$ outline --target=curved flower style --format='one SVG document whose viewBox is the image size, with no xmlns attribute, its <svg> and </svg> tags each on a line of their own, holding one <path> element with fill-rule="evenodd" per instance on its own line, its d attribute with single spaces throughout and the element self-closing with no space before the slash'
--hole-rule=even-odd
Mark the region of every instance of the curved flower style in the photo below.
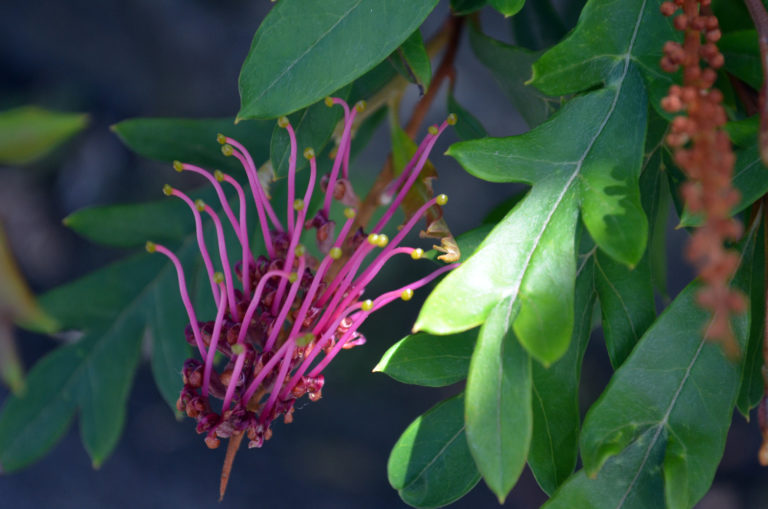
<svg viewBox="0 0 768 509">
<path fill-rule="evenodd" d="M 295 402 L 306 394 L 312 402 L 320 399 L 324 381 L 322 371 L 340 351 L 366 342 L 358 329 L 370 314 L 397 299 L 409 300 L 415 291 L 457 265 L 446 265 L 407 286 L 383 294 L 373 299 L 363 299 L 365 288 L 389 259 L 402 253 L 419 260 L 424 250 L 399 245 L 430 207 L 447 203 L 444 194 L 427 201 L 407 222 L 391 241 L 382 231 L 416 181 L 440 133 L 456 119 L 451 115 L 440 127 L 433 126 L 398 179 L 386 191 L 393 196 L 384 215 L 368 236 L 360 230 L 352 232 L 356 209 L 348 207 L 344 212 L 346 219 L 338 234 L 329 214 L 333 199 L 349 205 L 358 203 L 348 178 L 352 126 L 357 112 L 365 106 L 360 102 L 352 109 L 342 100 L 328 97 L 325 104 L 344 108 L 344 129 L 330 174 L 320 180 L 325 196 L 320 211 L 309 221 L 306 213 L 317 182 L 317 166 L 314 151 L 309 147 L 303 154 L 309 160 L 310 182 L 302 198 L 295 197 L 297 146 L 295 132 L 285 116 L 277 123 L 287 130 L 290 140 L 287 224 L 281 224 L 261 186 L 254 161 L 245 148 L 234 139 L 219 134 L 223 154 L 239 159 L 247 175 L 268 255 L 256 257 L 251 253 L 246 217 L 246 193 L 235 179 L 218 171 L 212 173 L 191 164 L 174 162 L 175 170 L 194 172 L 206 178 L 214 187 L 227 220 L 241 245 L 241 261 L 232 267 L 225 243 L 224 226 L 214 209 L 200 200 L 194 202 L 180 190 L 165 185 L 164 194 L 184 200 L 194 215 L 198 245 L 210 282 L 211 292 L 218 310 L 214 321 L 199 322 L 187 290 L 183 268 L 174 253 L 162 245 L 147 242 L 147 251 L 165 254 L 176 267 L 180 292 L 190 322 L 185 331 L 186 340 L 199 351 L 201 360 L 188 358 L 182 369 L 184 385 L 176 408 L 197 420 L 197 432 L 205 435 L 205 442 L 211 449 L 219 446 L 221 438 L 232 438 L 236 445 L 247 435 L 249 447 L 260 447 L 271 435 L 271 423 L 281 415 L 286 423 L 292 422 Z M 210 216 L 215 228 L 222 271 L 216 272 L 205 243 L 201 213 Z M 300 241 L 303 229 L 316 228 L 317 242 L 325 256 L 319 261 L 309 256 Z M 239 214 L 235 215 L 226 198 L 221 182 L 233 187 L 239 200 Z M 216 367 L 216 352 L 226 359 L 222 366 Z M 222 400 L 219 412 L 212 402 L 212 398 Z"/>
</svg>

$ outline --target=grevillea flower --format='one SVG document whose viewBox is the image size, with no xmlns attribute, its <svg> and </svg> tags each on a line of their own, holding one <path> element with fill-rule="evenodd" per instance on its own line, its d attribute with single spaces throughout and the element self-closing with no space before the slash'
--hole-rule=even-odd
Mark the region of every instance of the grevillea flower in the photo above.
<svg viewBox="0 0 768 509">
<path fill-rule="evenodd" d="M 683 86 L 672 85 L 661 106 L 670 113 L 680 113 L 673 120 L 666 141 L 674 150 L 675 163 L 685 172 L 688 181 L 680 188 L 687 207 L 692 212 L 703 216 L 703 225 L 694 231 L 686 251 L 687 258 L 696 265 L 704 285 L 697 296 L 700 306 L 712 312 L 712 320 L 706 331 L 709 338 L 721 341 L 729 355 L 735 356 L 739 349 L 730 324 L 730 315 L 744 311 L 746 307 L 744 295 L 728 286 L 739 265 L 739 253 L 725 248 L 725 242 L 738 240 L 742 233 L 742 225 L 731 216 L 731 211 L 739 200 L 739 192 L 732 187 L 733 168 L 735 160 L 730 141 L 723 127 L 728 118 L 722 104 L 723 94 L 713 87 L 717 76 L 716 70 L 723 65 L 724 59 L 716 45 L 721 36 L 718 19 L 700 11 L 709 6 L 710 0 L 676 0 L 665 2 L 660 7 L 665 16 L 675 15 L 674 27 L 685 33 L 683 45 L 670 41 L 665 44 L 661 67 L 667 72 L 674 72 L 683 67 Z"/>
<path fill-rule="evenodd" d="M 330 219 L 333 200 L 354 206 L 358 202 L 348 178 L 352 125 L 364 102 L 351 108 L 342 100 L 328 97 L 325 104 L 344 108 L 344 128 L 330 173 L 320 179 L 323 205 L 313 218 L 307 218 L 308 206 L 318 183 L 315 153 L 310 147 L 302 153 L 309 162 L 309 183 L 302 197 L 296 197 L 295 175 L 298 149 L 294 130 L 286 117 L 280 118 L 278 124 L 287 131 L 290 141 L 286 225 L 279 220 L 261 184 L 254 161 L 242 144 L 224 135 L 218 135 L 224 155 L 235 157 L 241 162 L 249 182 L 267 254 L 257 257 L 251 252 L 246 217 L 247 195 L 236 179 L 219 171 L 211 172 L 190 164 L 174 162 L 176 171 L 196 173 L 207 179 L 216 191 L 226 221 L 222 221 L 209 205 L 167 185 L 164 194 L 184 200 L 194 215 L 198 245 L 210 282 L 210 290 L 218 311 L 213 321 L 200 321 L 190 300 L 182 265 L 174 253 L 161 244 L 147 243 L 147 250 L 168 256 L 177 271 L 180 294 L 190 320 L 184 335 L 200 356 L 185 361 L 182 371 L 184 385 L 176 407 L 197 421 L 197 432 L 204 435 L 209 448 L 218 448 L 221 439 L 230 438 L 230 451 L 246 436 L 249 448 L 259 447 L 272 435 L 271 424 L 281 416 L 287 424 L 292 421 L 296 401 L 306 395 L 312 402 L 320 399 L 324 383 L 323 370 L 340 351 L 366 342 L 358 330 L 370 314 L 397 299 L 410 300 L 414 292 L 457 265 L 446 265 L 407 286 L 370 298 L 364 294 L 367 286 L 390 258 L 401 254 L 419 260 L 424 250 L 400 245 L 429 207 L 446 204 L 447 198 L 444 194 L 428 200 L 391 240 L 383 231 L 417 179 L 438 137 L 455 119 L 454 115 L 431 129 L 400 176 L 389 188 L 393 197 L 384 214 L 368 235 L 353 228 L 356 211 L 352 206 L 344 209 L 345 221 L 338 230 Z M 212 220 L 217 238 L 219 268 L 206 248 L 202 223 L 202 213 Z M 226 247 L 224 222 L 228 223 L 241 245 L 240 261 L 233 265 Z M 305 229 L 314 229 L 323 258 L 319 261 L 310 256 L 300 240 Z M 238 215 L 229 205 L 222 183 L 233 188 L 239 200 Z M 217 351 L 224 361 L 217 363 Z"/>
</svg>

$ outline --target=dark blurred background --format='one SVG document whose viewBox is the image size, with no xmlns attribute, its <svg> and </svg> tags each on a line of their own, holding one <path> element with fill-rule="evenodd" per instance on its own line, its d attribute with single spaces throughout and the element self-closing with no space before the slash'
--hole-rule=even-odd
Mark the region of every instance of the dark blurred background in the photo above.
<svg viewBox="0 0 768 509">
<path fill-rule="evenodd" d="M 36 292 L 42 292 L 127 254 L 121 251 L 94 246 L 62 227 L 60 219 L 83 206 L 156 199 L 170 167 L 139 158 L 127 150 L 109 130 L 111 124 L 135 116 L 213 117 L 233 115 L 238 109 L 237 77 L 256 28 L 272 4 L 266 0 L 74 0 L 55 2 L 9 0 L 0 4 L 0 110 L 29 103 L 57 110 L 89 113 L 90 127 L 43 162 L 27 168 L 0 167 L 0 214 L 23 273 Z M 98 471 L 92 469 L 74 425 L 51 454 L 22 472 L 0 478 L 0 508 L 97 508 L 240 507 L 387 508 L 404 506 L 386 480 L 386 457 L 400 434 L 413 419 L 462 387 L 428 389 L 403 385 L 371 370 L 388 346 L 408 333 L 426 291 L 409 303 L 399 302 L 373 316 L 363 328 L 369 344 L 342 354 L 327 371 L 323 400 L 300 408 L 292 425 L 276 424 L 274 438 L 260 450 L 240 450 L 223 503 L 216 503 L 223 450 L 208 451 L 190 419 L 177 422 L 155 387 L 146 362 L 140 367 L 131 395 L 124 435 L 116 451 Z M 736 416 L 723 463 L 713 489 L 700 504 L 701 508 L 768 507 L 765 472 L 757 467 L 758 430 Z M 472 228 L 517 187 L 484 183 L 464 173 L 452 159 L 440 155 L 456 137 L 447 132 L 431 157 L 441 175 L 435 189 L 451 195 L 445 216 L 455 234 Z M 457 62 L 456 98 L 479 118 L 493 137 L 524 132 L 524 123 L 463 40 Z M 611 374 L 598 331 L 587 354 L 582 386 L 584 410 L 598 396 Z M 354 171 L 376 175 L 389 151 L 385 126 L 354 164 Z M 546 499 L 527 470 L 504 507 L 537 507 Z M 58 344 L 54 339 L 18 331 L 19 347 L 28 367 Z M 685 233 L 670 231 L 669 251 L 676 264 L 671 269 L 670 289 L 674 294 L 692 277 L 689 269 L 678 261 Z M 499 39 L 512 41 L 508 23 L 493 11 L 482 11 L 483 30 Z M 496 499 L 482 483 L 453 507 L 498 507 Z M 422 29 L 426 39 L 436 31 L 448 14 L 446 1 L 441 3 Z M 439 95 L 425 125 L 444 119 L 445 90 Z M 407 265 L 389 267 L 378 282 L 407 277 Z M 403 116 L 419 97 L 414 86 L 403 103 Z M 8 394 L 0 388 L 0 402 Z M 371 293 L 392 287 L 385 284 Z"/>
</svg>

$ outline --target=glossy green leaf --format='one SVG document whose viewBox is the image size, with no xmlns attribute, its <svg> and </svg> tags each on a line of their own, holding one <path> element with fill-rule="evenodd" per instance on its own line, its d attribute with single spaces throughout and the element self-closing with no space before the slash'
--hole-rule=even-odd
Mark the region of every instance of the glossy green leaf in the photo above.
<svg viewBox="0 0 768 509">
<path fill-rule="evenodd" d="M 638 481 L 642 476 L 663 470 L 669 507 L 689 507 L 696 503 L 708 490 L 723 451 L 732 411 L 739 389 L 742 366 L 727 359 L 720 345 L 703 339 L 703 333 L 709 322 L 708 315 L 695 304 L 698 285 L 692 284 L 681 293 L 643 337 L 630 356 L 614 375 L 608 387 L 587 414 L 581 436 L 581 452 L 586 472 L 592 475 L 600 475 L 601 468 L 609 458 L 642 440 L 646 458 L 638 468 L 624 472 L 625 478 L 634 480 L 624 490 L 623 501 L 631 497 L 648 507 L 653 507 L 647 487 Z M 749 318 L 743 315 L 735 318 L 733 324 L 739 343 L 745 345 Z M 755 235 L 751 234 L 744 248 L 743 258 L 751 261 L 755 248 Z M 666 444 L 664 462 L 651 460 L 659 443 Z M 750 263 L 743 263 L 737 279 L 749 279 Z M 657 472 L 651 479 L 660 477 Z"/>
<path fill-rule="evenodd" d="M 607 461 L 596 478 L 590 478 L 582 469 L 568 479 L 547 503 L 543 504 L 542 509 L 644 509 L 665 507 L 664 498 L 664 484 L 658 465 L 663 461 L 665 452 L 664 441 L 667 431 L 662 429 L 658 436 L 653 429 L 642 434 L 625 450 Z M 656 465 L 648 469 L 647 465 Z"/>
<path fill-rule="evenodd" d="M 737 158 L 733 172 L 733 186 L 740 192 L 740 200 L 733 210 L 733 215 L 741 212 L 768 192 L 768 171 L 762 161 L 756 141 L 750 146 L 737 152 Z M 701 218 L 685 209 L 681 215 L 679 227 L 697 226 L 701 224 Z"/>
<path fill-rule="evenodd" d="M 645 256 L 635 269 L 630 269 L 601 253 L 597 253 L 594 259 L 595 275 L 595 284 L 600 302 L 603 330 L 610 360 L 614 369 L 621 365 L 645 331 L 655 318 L 655 305 L 650 267 Z"/>
<path fill-rule="evenodd" d="M 469 32 L 471 46 L 479 61 L 489 68 L 502 89 L 512 103 L 530 127 L 535 127 L 545 120 L 559 105 L 559 101 L 547 97 L 531 86 L 526 84 L 532 74 L 532 66 L 541 53 L 528 50 L 524 48 L 511 46 L 483 34 L 471 26 Z"/>
<path fill-rule="evenodd" d="M 466 378 L 472 353 L 475 343 L 477 332 L 475 330 L 448 336 L 435 336 L 423 333 L 419 333 L 405 337 L 387 350 L 373 371 L 385 373 L 399 382 L 410 384 L 434 387 L 446 386 L 460 381 Z"/>
<path fill-rule="evenodd" d="M 498 11 L 506 17 L 512 16 L 521 10 L 526 0 L 490 0 L 490 4 Z"/>
<path fill-rule="evenodd" d="M 502 503 L 519 478 L 526 461 L 532 433 L 531 359 L 518 342 L 509 327 L 512 311 L 509 301 L 496 306 L 480 330 L 475 350 L 472 356 L 466 389 L 465 415 L 467 440 L 476 464 L 486 483 Z"/>
<path fill-rule="evenodd" d="M 631 0 L 607 3 L 599 0 L 591 0 L 586 3 L 575 29 L 560 43 L 545 53 L 533 66 L 532 84 L 546 94 L 554 96 L 579 92 L 605 82 L 622 69 L 629 67 L 639 69 L 648 82 L 661 81 L 668 87 L 672 82 L 672 78 L 658 70 L 658 62 L 662 55 L 662 45 L 658 41 L 679 40 L 680 36 L 672 27 L 668 19 L 659 15 L 661 0 Z"/>
<path fill-rule="evenodd" d="M 487 136 L 487 132 L 480 121 L 458 103 L 452 93 L 447 94 L 447 109 L 449 113 L 453 113 L 457 118 L 457 122 L 454 126 L 454 129 L 460 138 L 465 141 L 479 138 L 483 138 Z"/>
<path fill-rule="evenodd" d="M 216 138 L 219 132 L 240 141 L 254 156 L 257 166 L 266 160 L 257 156 L 267 154 L 274 123 L 269 121 L 259 121 L 241 122 L 235 126 L 233 119 L 134 118 L 112 125 L 112 129 L 129 148 L 147 158 L 165 162 L 180 161 L 198 165 L 211 170 L 216 168 L 236 174 L 244 170 L 236 158 L 223 156 Z"/>
<path fill-rule="evenodd" d="M 239 83 L 241 106 L 238 119 L 274 117 L 291 113 L 315 102 L 362 75 L 383 60 L 407 39 L 421 24 L 437 3 L 437 0 L 326 0 L 322 2 L 311 0 L 283 0 L 272 8 L 257 30 L 240 74 Z"/>
<path fill-rule="evenodd" d="M 343 110 L 341 106 L 328 107 L 322 100 L 313 105 L 289 116 L 290 122 L 295 131 L 297 143 L 296 166 L 296 171 L 300 171 L 307 167 L 308 161 L 303 155 L 303 149 L 308 148 L 313 148 L 317 154 L 321 153 L 330 139 L 339 121 L 343 116 Z M 270 157 L 276 177 L 285 177 L 288 173 L 290 154 L 290 142 L 287 130 L 275 124 L 270 146 Z M 346 87 L 332 95 L 346 100 L 349 94 L 350 88 Z"/>
<path fill-rule="evenodd" d="M 455 15 L 464 15 L 469 14 L 478 10 L 485 6 L 488 2 L 488 0 L 451 0 L 451 7 Z"/>
<path fill-rule="evenodd" d="M 727 122 L 724 127 L 725 130 L 734 145 L 741 147 L 747 147 L 754 144 L 755 140 L 757 139 L 759 127 L 759 115 L 756 114 L 748 118 L 736 121 Z"/>
<path fill-rule="evenodd" d="M 749 30 L 742 30 L 725 33 L 717 43 L 718 47 L 725 59 L 724 70 L 744 81 L 757 91 L 762 87 L 763 77 L 757 33 L 753 28 Z"/>
<path fill-rule="evenodd" d="M 560 41 L 567 31 L 567 29 L 556 10 L 551 0 L 533 0 L 526 3 L 520 12 L 511 19 L 511 23 L 515 42 L 520 46 L 536 51 L 545 49 Z"/>
<path fill-rule="evenodd" d="M 527 189 L 514 194 L 492 209 L 483 219 L 483 224 L 495 225 L 504 219 L 517 204 L 524 199 L 527 193 Z"/>
<path fill-rule="evenodd" d="M 580 419 L 578 395 L 582 361 L 591 334 L 593 309 L 596 297 L 594 285 L 594 250 L 589 249 L 579 256 L 575 293 L 575 321 L 571 343 L 568 350 L 562 358 L 547 368 L 537 363 L 532 363 L 532 388 L 533 430 L 528 460 L 528 464 L 541 489 L 551 495 L 568 477 L 575 469 L 578 453 L 578 442 Z"/>
<path fill-rule="evenodd" d="M 419 86 L 422 94 L 429 88 L 432 76 L 431 63 L 424 44 L 420 29 L 411 34 L 390 58 L 391 62 L 401 75 Z"/>
<path fill-rule="evenodd" d="M 470 173 L 486 180 L 500 182 L 514 181 L 532 183 L 533 187 L 524 200 L 492 232 L 469 260 L 446 277 L 427 300 L 416 323 L 416 329 L 441 334 L 457 332 L 479 325 L 498 302 L 510 298 L 521 306 L 513 323 L 517 337 L 533 356 L 546 363 L 554 362 L 568 349 L 573 323 L 573 290 L 576 268 L 573 242 L 580 203 L 583 221 L 601 249 L 626 264 L 637 264 L 645 250 L 647 223 L 640 201 L 638 181 L 643 155 L 645 97 L 639 75 L 628 65 L 609 87 L 572 100 L 554 117 L 534 130 L 517 137 L 479 140 L 455 144 L 448 150 Z"/>
<path fill-rule="evenodd" d="M 0 164 L 8 164 L 21 165 L 31 163 L 42 158 L 59 145 L 84 128 L 88 123 L 88 116 L 83 114 L 51 112 L 34 106 L 25 106 L 0 112 Z"/>
<path fill-rule="evenodd" d="M 437 405 L 411 423 L 396 443 L 390 455 L 387 468 L 389 482 L 405 502 L 414 507 L 442 507 L 462 497 L 476 485 L 480 478 L 467 445 L 463 415 L 464 395 L 460 394 Z"/>
</svg>

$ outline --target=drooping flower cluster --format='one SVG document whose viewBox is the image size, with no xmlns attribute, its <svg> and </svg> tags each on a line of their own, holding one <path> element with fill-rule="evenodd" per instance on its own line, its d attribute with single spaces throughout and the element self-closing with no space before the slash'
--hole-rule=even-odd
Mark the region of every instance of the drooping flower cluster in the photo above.
<svg viewBox="0 0 768 509">
<path fill-rule="evenodd" d="M 680 190 L 690 212 L 703 216 L 703 225 L 694 230 L 685 255 L 697 268 L 704 285 L 698 296 L 698 302 L 703 308 L 712 312 L 712 321 L 707 330 L 708 338 L 721 341 L 728 353 L 734 355 L 739 351 L 730 323 L 731 314 L 745 311 L 746 304 L 743 295 L 728 285 L 739 265 L 739 253 L 725 248 L 725 242 L 738 240 L 742 234 L 742 225 L 731 217 L 731 211 L 739 200 L 739 193 L 731 186 L 735 158 L 729 138 L 723 129 L 727 119 L 722 103 L 723 94 L 713 87 L 716 79 L 716 70 L 723 65 L 724 59 L 716 45 L 721 36 L 717 17 L 702 13 L 701 8 L 709 6 L 710 0 L 677 0 L 662 3 L 661 12 L 667 16 L 674 16 L 674 27 L 685 34 L 683 45 L 670 41 L 665 44 L 661 67 L 668 73 L 683 69 L 683 86 L 672 85 L 661 106 L 670 113 L 681 113 L 673 119 L 666 141 L 674 150 L 675 163 L 686 173 L 687 181 Z"/>
<path fill-rule="evenodd" d="M 236 179 L 219 171 L 211 172 L 190 164 L 174 162 L 175 170 L 196 173 L 207 179 L 216 191 L 223 212 L 241 246 L 240 261 L 233 265 L 227 250 L 225 226 L 211 206 L 167 185 L 163 192 L 185 201 L 194 215 L 198 245 L 210 282 L 211 293 L 218 309 L 214 321 L 200 321 L 190 300 L 183 268 L 178 258 L 164 246 L 149 242 L 146 249 L 167 255 L 177 270 L 180 293 L 190 320 L 184 335 L 201 357 L 185 361 L 182 372 L 184 387 L 177 403 L 178 409 L 197 421 L 197 432 L 205 435 L 205 442 L 211 449 L 219 446 L 221 438 L 248 439 L 249 447 L 259 447 L 272 435 L 271 424 L 281 415 L 287 424 L 292 421 L 296 401 L 306 395 L 312 402 L 320 399 L 324 383 L 323 370 L 340 351 L 366 342 L 358 329 L 370 314 L 397 299 L 410 300 L 414 292 L 457 265 L 446 265 L 412 284 L 369 299 L 364 296 L 366 287 L 391 257 L 405 254 L 416 260 L 423 256 L 423 249 L 401 246 L 403 240 L 430 207 L 447 203 L 445 194 L 428 200 L 391 240 L 382 231 L 418 178 L 438 137 L 456 118 L 452 116 L 439 127 L 433 126 L 396 182 L 390 188 L 393 198 L 382 218 L 367 235 L 360 229 L 354 232 L 356 198 L 349 180 L 351 127 L 364 102 L 350 108 L 342 99 L 328 98 L 325 104 L 344 108 L 344 128 L 330 173 L 319 180 L 324 197 L 321 208 L 311 219 L 307 217 L 310 200 L 316 191 L 317 165 L 314 151 L 308 147 L 303 154 L 309 161 L 309 183 L 302 197 L 296 197 L 295 179 L 298 147 L 294 130 L 285 116 L 277 122 L 288 134 L 290 141 L 286 225 L 279 220 L 261 184 L 254 160 L 242 144 L 222 134 L 218 137 L 224 155 L 236 157 L 246 171 L 267 253 L 256 258 L 251 251 L 246 217 L 247 195 Z M 205 243 L 202 214 L 207 215 L 214 224 L 219 252 L 220 270 L 216 270 Z M 310 256 L 301 242 L 303 230 L 315 228 L 318 245 L 324 255 L 320 261 Z M 338 232 L 330 214 L 334 199 L 350 206 L 344 210 L 345 221 Z M 229 204 L 222 183 L 234 188 L 239 204 L 238 215 Z"/>
</svg>

